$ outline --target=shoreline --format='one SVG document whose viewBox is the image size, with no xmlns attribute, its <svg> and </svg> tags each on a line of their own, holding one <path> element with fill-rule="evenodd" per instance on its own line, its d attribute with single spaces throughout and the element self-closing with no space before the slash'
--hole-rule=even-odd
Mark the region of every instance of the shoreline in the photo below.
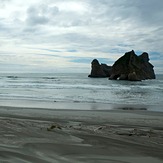
<svg viewBox="0 0 163 163">
<path fill-rule="evenodd" d="M 116 104 L 106 103 L 88 102 L 83 102 L 75 101 L 71 102 L 63 101 L 54 101 L 28 100 L 24 99 L 20 100 L 8 99 L 1 99 L 0 102 L 0 107 L 20 107 L 24 108 L 25 107 L 29 108 L 48 109 L 57 110 L 55 109 L 64 110 L 130 110 L 132 111 L 137 110 L 141 110 L 157 112 L 163 112 L 163 109 L 161 105 L 156 105 L 132 104 Z"/>
<path fill-rule="evenodd" d="M 81 163 L 88 162 L 88 163 L 93 162 L 121 163 L 125 162 L 132 163 L 142 163 L 146 162 L 151 163 L 162 163 L 163 159 L 162 153 L 163 149 L 163 112 L 157 112 L 142 110 L 81 110 L 53 109 L 25 107 L 14 107 L 0 106 L 0 125 L 1 131 L 0 138 L 0 161 L 5 161 L 14 163 L 21 162 L 26 162 L 36 163 L 34 162 L 46 163 L 61 162 L 66 163 L 77 162 Z"/>
</svg>

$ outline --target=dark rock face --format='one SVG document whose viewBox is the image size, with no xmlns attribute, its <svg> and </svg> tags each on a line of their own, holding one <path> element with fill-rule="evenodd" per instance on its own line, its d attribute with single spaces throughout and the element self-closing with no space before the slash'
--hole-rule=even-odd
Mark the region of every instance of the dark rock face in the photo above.
<svg viewBox="0 0 163 163">
<path fill-rule="evenodd" d="M 114 63 L 113 66 L 109 66 L 105 64 L 99 64 L 98 60 L 96 59 L 93 60 L 91 64 L 92 64 L 92 68 L 91 73 L 88 77 L 109 77 L 110 80 L 115 80 L 117 79 L 122 80 L 139 81 L 147 79 L 155 79 L 154 66 L 149 62 L 149 58 L 148 53 L 144 52 L 142 55 L 138 56 L 137 56 L 133 50 L 129 52 L 127 52 Z"/>
<path fill-rule="evenodd" d="M 154 66 L 150 63 L 149 62 L 149 58 L 148 53 L 144 52 L 142 55 L 138 56 L 137 56 L 133 50 L 132 51 L 125 53 L 125 55 L 121 57 L 113 64 L 111 72 L 111 76 L 108 78 L 115 81 L 118 77 L 120 81 L 121 80 L 126 80 L 135 81 L 139 81 L 147 79 L 155 79 L 155 74 L 153 68 Z"/>
<path fill-rule="evenodd" d="M 109 72 L 110 74 L 111 66 L 107 66 L 106 64 L 100 64 L 97 59 L 94 59 L 91 63 L 92 67 L 91 74 L 87 77 L 108 77 L 110 76 Z"/>
</svg>

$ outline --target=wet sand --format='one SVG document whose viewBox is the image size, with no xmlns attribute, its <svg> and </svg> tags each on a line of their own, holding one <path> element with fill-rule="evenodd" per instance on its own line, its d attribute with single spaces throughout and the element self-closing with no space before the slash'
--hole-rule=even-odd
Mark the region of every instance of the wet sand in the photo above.
<svg viewBox="0 0 163 163">
<path fill-rule="evenodd" d="M 0 162 L 5 163 L 61 163 L 59 162 L 68 163 L 106 163 L 162 163 L 163 161 L 163 112 L 153 112 L 142 109 L 131 109 L 103 110 L 66 110 L 30 108 L 0 106 Z"/>
</svg>

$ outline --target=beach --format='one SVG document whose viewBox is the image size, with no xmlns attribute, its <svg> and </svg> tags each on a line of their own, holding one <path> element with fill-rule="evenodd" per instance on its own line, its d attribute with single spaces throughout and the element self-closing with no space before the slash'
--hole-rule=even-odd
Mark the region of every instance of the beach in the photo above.
<svg viewBox="0 0 163 163">
<path fill-rule="evenodd" d="M 86 162 L 91 163 L 149 163 L 163 163 L 163 157 L 162 152 L 163 150 L 163 112 L 155 112 L 142 109 L 121 108 L 110 110 L 86 110 L 83 105 L 83 110 L 67 109 L 56 109 L 24 107 L 2 106 L 0 108 L 0 133 L 0 162 L 5 163 L 52 163 L 71 163 L 75 162 L 84 163 Z"/>
<path fill-rule="evenodd" d="M 162 44 L 163 40 L 163 0 L 132 0 L 80 0 L 49 0 L 45 1 L 41 0 L 0 0 L 0 163 L 163 163 L 163 48 Z"/>
</svg>

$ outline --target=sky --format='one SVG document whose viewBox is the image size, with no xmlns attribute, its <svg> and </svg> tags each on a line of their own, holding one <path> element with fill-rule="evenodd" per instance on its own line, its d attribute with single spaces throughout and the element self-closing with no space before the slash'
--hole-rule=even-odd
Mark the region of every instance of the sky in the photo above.
<svg viewBox="0 0 163 163">
<path fill-rule="evenodd" d="M 58 72 L 78 72 L 90 73 L 90 63 L 94 58 L 98 59 L 100 63 L 104 63 L 111 65 L 126 52 L 134 50 L 138 56 L 143 52 L 149 52 L 150 61 L 154 66 L 155 73 L 163 75 L 163 0 L 26 0 L 0 0 L 0 72 Z"/>
</svg>

